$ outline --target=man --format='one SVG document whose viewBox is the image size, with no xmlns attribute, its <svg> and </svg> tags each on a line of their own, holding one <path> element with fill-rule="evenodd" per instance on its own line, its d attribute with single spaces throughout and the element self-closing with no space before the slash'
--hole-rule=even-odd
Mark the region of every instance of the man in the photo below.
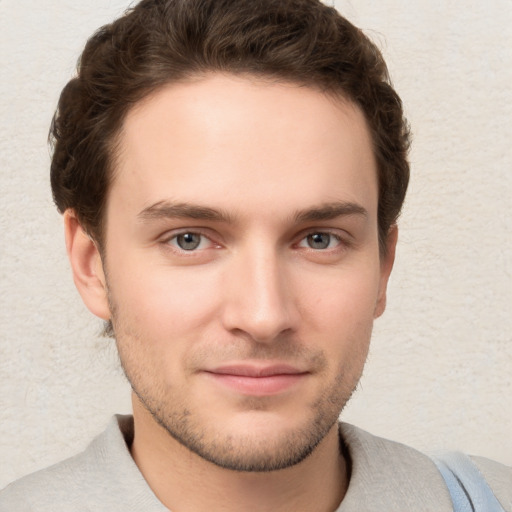
<svg viewBox="0 0 512 512">
<path fill-rule="evenodd" d="M 408 131 L 399 98 L 390 85 L 383 58 L 371 42 L 333 9 L 313 0 L 144 0 L 117 21 L 101 29 L 87 42 L 77 75 L 63 90 L 51 132 L 54 149 L 51 174 L 54 199 L 64 218 L 67 248 L 76 285 L 89 310 L 106 321 L 106 331 L 115 338 L 124 370 L 133 390 L 133 417 L 120 417 L 81 455 L 12 484 L 0 496 L 0 510 L 293 511 L 452 510 L 452 502 L 442 474 L 429 458 L 405 446 L 381 440 L 337 420 L 357 384 L 366 358 L 374 319 L 383 314 L 397 237 L 396 223 L 408 184 Z M 510 511 L 510 470 L 489 460 L 474 460 L 493 488 L 496 505 Z"/>
</svg>

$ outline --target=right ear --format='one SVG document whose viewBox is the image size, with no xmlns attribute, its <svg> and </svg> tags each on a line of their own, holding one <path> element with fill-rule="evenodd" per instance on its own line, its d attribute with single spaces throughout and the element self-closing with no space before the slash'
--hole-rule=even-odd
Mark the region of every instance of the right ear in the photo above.
<svg viewBox="0 0 512 512">
<path fill-rule="evenodd" d="M 105 320 L 111 319 L 105 275 L 99 249 L 91 237 L 85 232 L 72 209 L 67 209 L 64 213 L 65 238 L 68 257 L 71 265 L 74 282 L 87 308 L 95 315 Z"/>
</svg>

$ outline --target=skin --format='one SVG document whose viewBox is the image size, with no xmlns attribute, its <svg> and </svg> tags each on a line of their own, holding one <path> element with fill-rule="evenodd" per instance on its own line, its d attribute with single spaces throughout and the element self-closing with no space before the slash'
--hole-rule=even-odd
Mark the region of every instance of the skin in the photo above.
<svg viewBox="0 0 512 512">
<path fill-rule="evenodd" d="M 175 511 L 228 510 L 335 510 L 347 487 L 347 466 L 341 450 L 337 427 L 338 416 L 359 381 L 366 358 L 374 319 L 384 312 L 387 282 L 393 262 L 397 228 L 390 229 L 385 258 L 379 251 L 377 224 L 377 173 L 369 134 L 363 115 L 355 105 L 310 88 L 246 77 L 214 74 L 191 82 L 166 86 L 135 106 L 126 118 L 121 135 L 121 149 L 107 207 L 105 246 L 102 260 L 96 245 L 82 230 L 72 210 L 65 213 L 66 239 L 75 281 L 87 307 L 100 318 L 112 320 L 122 364 L 134 390 L 133 398 L 135 433 L 131 454 L 154 492 L 167 507 Z"/>
</svg>

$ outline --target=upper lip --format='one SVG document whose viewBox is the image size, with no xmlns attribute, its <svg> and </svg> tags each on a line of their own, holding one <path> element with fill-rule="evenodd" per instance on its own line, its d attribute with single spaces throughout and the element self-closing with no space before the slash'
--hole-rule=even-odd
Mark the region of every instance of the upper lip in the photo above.
<svg viewBox="0 0 512 512">
<path fill-rule="evenodd" d="M 224 375 L 229 375 L 249 377 L 265 377 L 279 375 L 294 375 L 307 373 L 308 372 L 287 364 L 246 364 L 231 364 L 223 365 L 206 371 L 209 373 Z"/>
</svg>

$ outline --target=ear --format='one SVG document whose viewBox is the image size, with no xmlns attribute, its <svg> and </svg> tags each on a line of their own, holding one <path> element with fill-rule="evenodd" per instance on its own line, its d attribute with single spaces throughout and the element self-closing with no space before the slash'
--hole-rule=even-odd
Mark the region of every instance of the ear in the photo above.
<svg viewBox="0 0 512 512">
<path fill-rule="evenodd" d="M 65 239 L 68 257 L 71 265 L 74 282 L 87 308 L 95 315 L 105 320 L 110 319 L 110 313 L 105 276 L 99 251 L 96 244 L 84 230 L 80 224 L 73 210 L 69 209 L 64 212 Z"/>
<path fill-rule="evenodd" d="M 396 247 L 398 236 L 398 229 L 395 224 L 390 227 L 386 240 L 386 253 L 381 255 L 379 288 L 377 301 L 374 313 L 374 318 L 377 318 L 383 314 L 386 306 L 387 284 L 394 264 Z"/>
</svg>

